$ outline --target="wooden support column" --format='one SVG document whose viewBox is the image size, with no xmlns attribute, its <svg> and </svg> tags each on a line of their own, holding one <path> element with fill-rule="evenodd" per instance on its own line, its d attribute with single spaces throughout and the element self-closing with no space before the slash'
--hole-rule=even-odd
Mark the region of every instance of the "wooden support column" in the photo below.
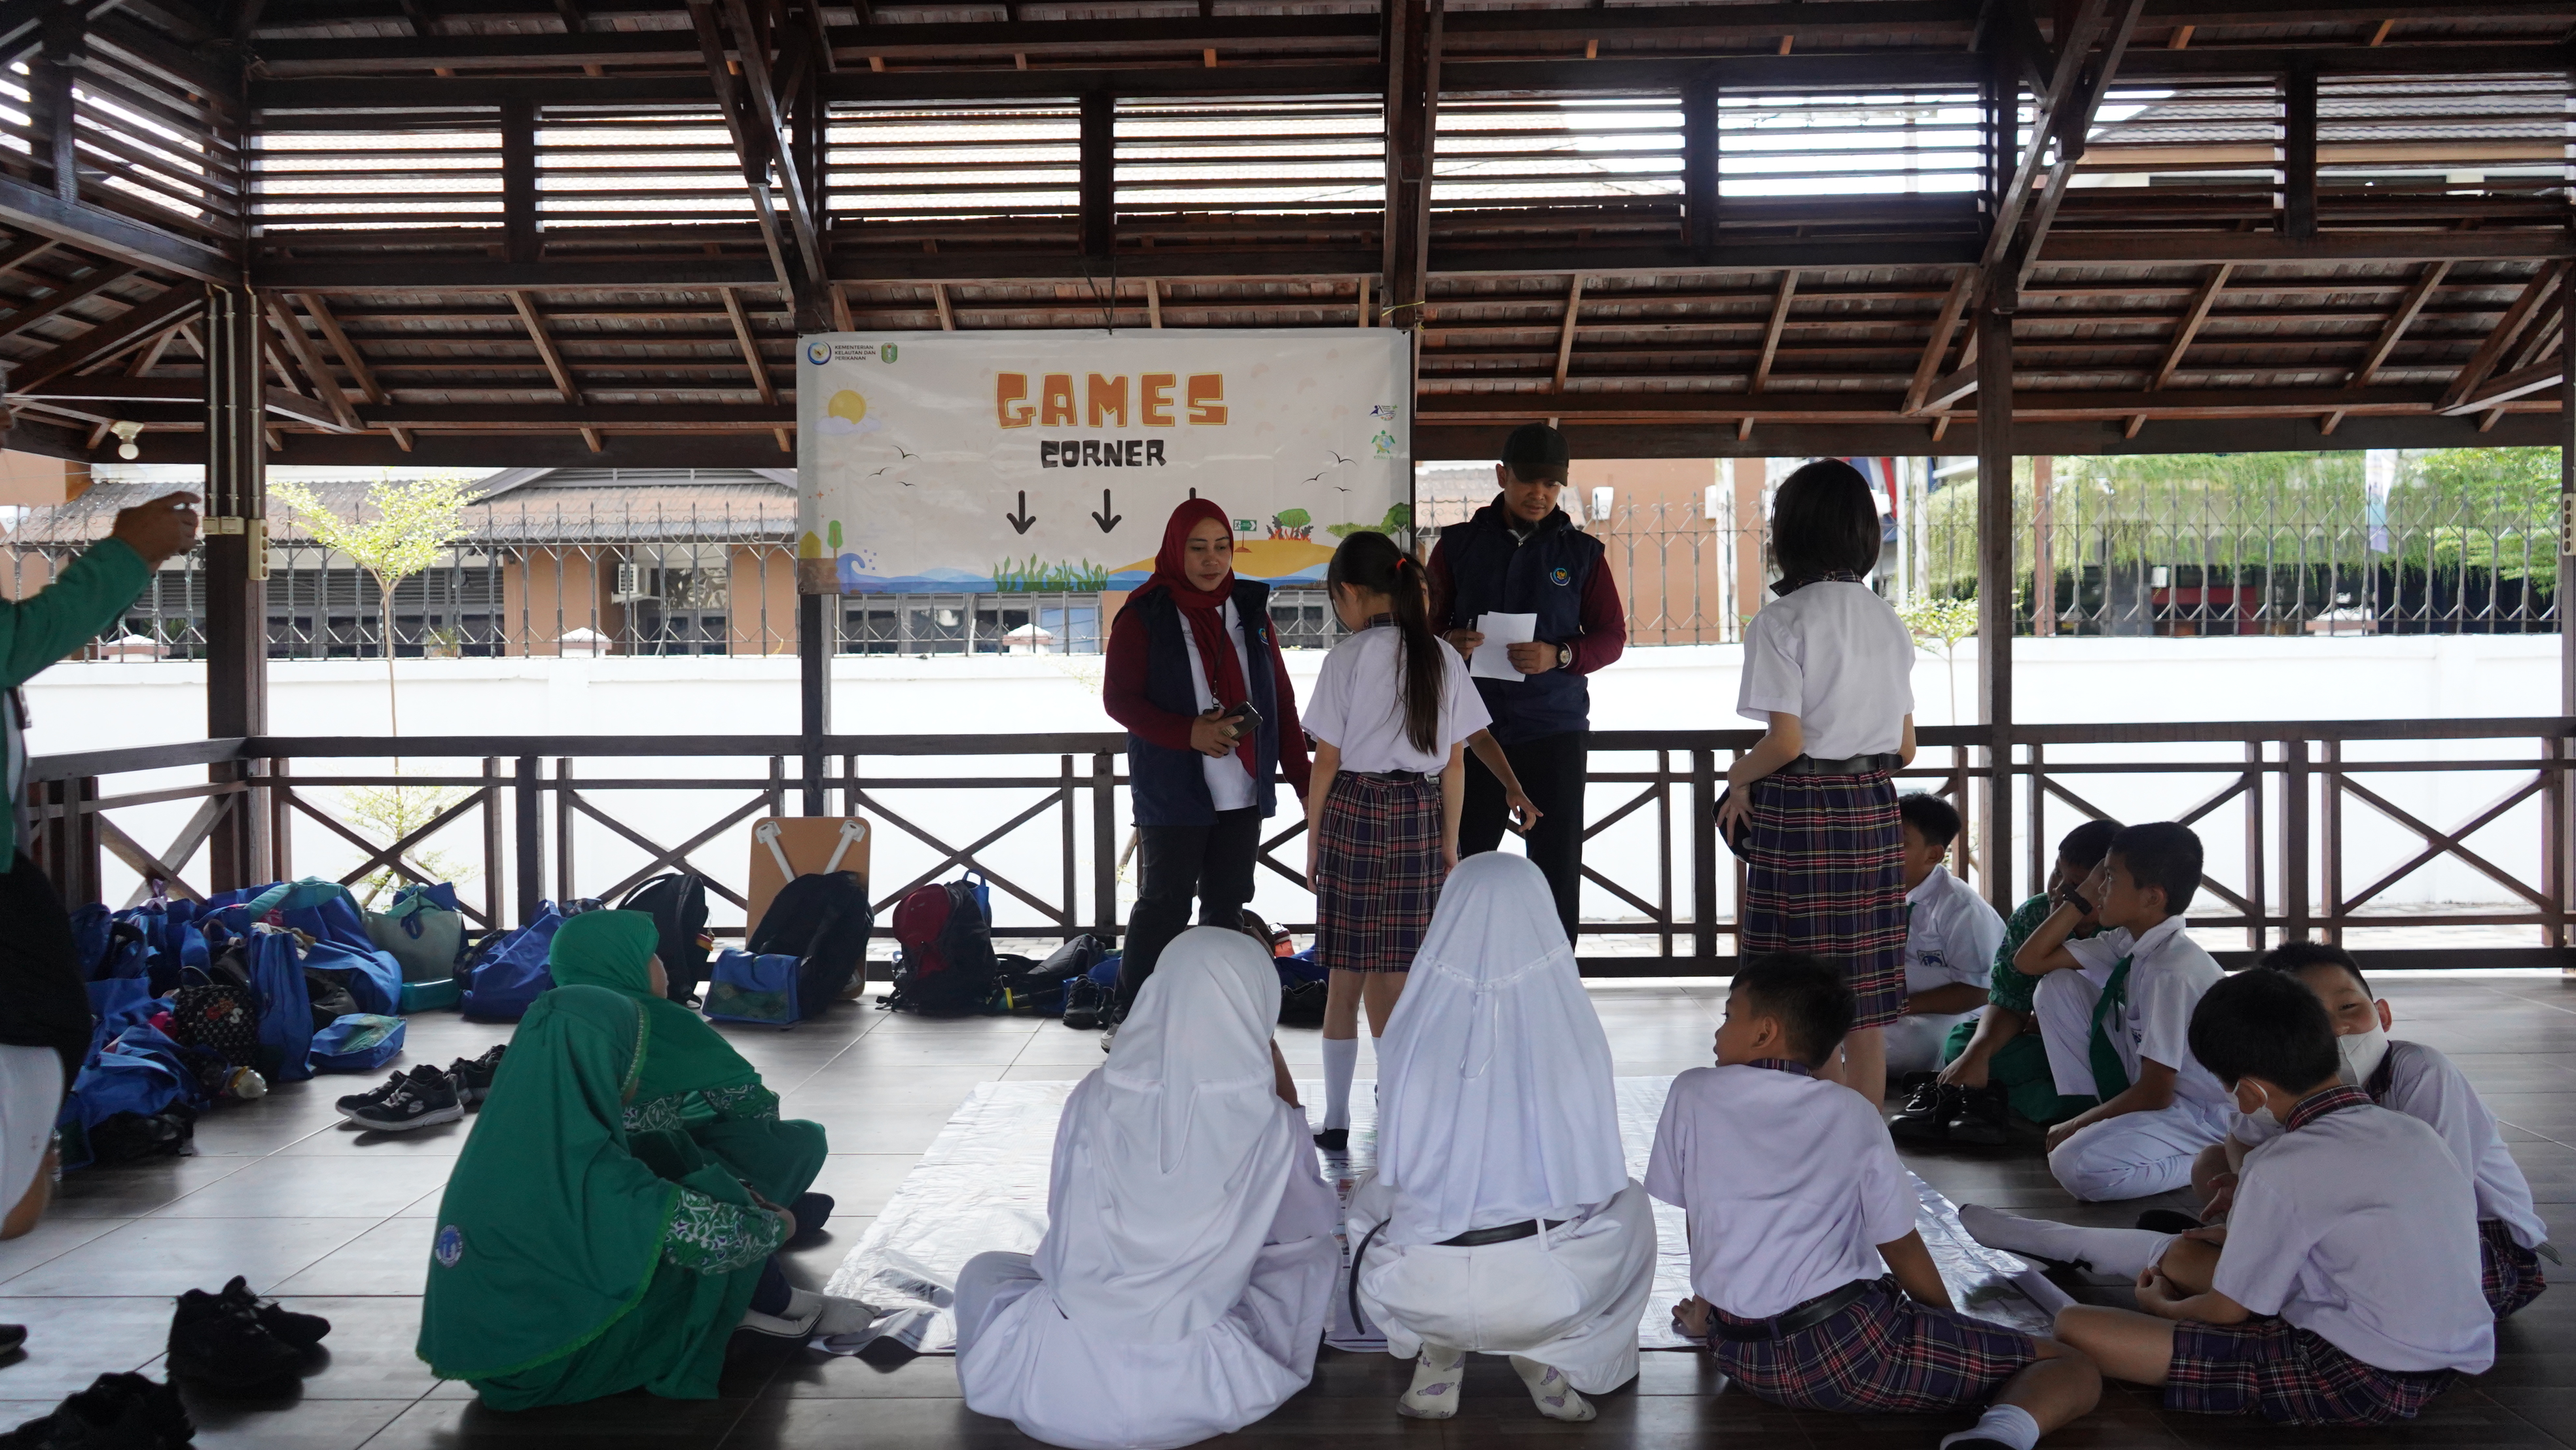
<svg viewBox="0 0 2576 1450">
<path fill-rule="evenodd" d="M 800 710 L 802 814 L 819 817 L 827 811 L 827 792 L 822 782 L 829 769 L 823 741 L 831 734 L 831 669 L 836 648 L 837 596 L 802 592 L 798 597 L 797 630 Z"/>
<path fill-rule="evenodd" d="M 2014 486 L 2012 314 L 2017 309 L 2018 285 L 2008 271 L 1989 276 L 1978 315 L 1979 373 L 1978 412 L 1978 694 L 1984 734 L 1984 807 L 1978 826 L 1986 899 L 2003 911 L 2018 904 L 2012 879 L 2011 848 L 2014 819 L 2012 775 L 2012 640 L 2014 625 Z"/>
<path fill-rule="evenodd" d="M 541 258 L 537 212 L 536 105 L 528 99 L 511 99 L 501 102 L 501 169 L 504 230 L 507 259 L 513 262 L 534 262 Z"/>
<path fill-rule="evenodd" d="M 2561 666 L 2561 716 L 2576 717 L 2576 356 L 2569 357 L 2558 387 L 2557 429 L 2561 459 L 2561 479 L 2557 581 Z M 2558 782 L 2559 805 L 2550 844 L 2557 855 L 2554 888 L 2562 910 L 2576 906 L 2576 847 L 2569 843 L 2576 831 L 2576 763 L 2564 768 Z M 2562 334 L 2576 340 L 2576 286 L 2561 286 L 2557 297 Z M 2563 916 L 2555 946 L 2576 949 L 2576 923 Z M 2576 741 L 2560 740 L 2556 752 L 2562 762 L 2576 758 Z M 2576 976 L 2576 970 L 2563 970 L 2562 975 Z"/>
<path fill-rule="evenodd" d="M 49 176 L 55 197 L 67 207 L 81 202 L 76 146 L 77 118 L 73 92 L 74 76 L 84 58 L 86 35 L 85 7 L 61 4 L 46 16 L 41 52 L 29 58 L 28 88 L 39 174 Z"/>
<path fill-rule="evenodd" d="M 1442 0 L 1389 0 L 1385 7 L 1388 90 L 1385 109 L 1387 171 L 1383 261 L 1385 315 L 1392 326 L 1417 329 L 1423 321 L 1428 249 L 1428 215 L 1437 120 Z"/>
<path fill-rule="evenodd" d="M 1703 256 L 1717 245 L 1719 233 L 1720 181 L 1719 88 L 1713 77 L 1702 73 L 1689 80 L 1683 89 L 1682 140 L 1684 183 L 1684 212 L 1689 244 Z"/>
<path fill-rule="evenodd" d="M 2053 457 L 2042 455 L 2033 459 L 2034 480 L 2032 522 L 2034 597 L 2034 634 L 2039 637 L 2052 637 L 2055 632 L 2057 610 L 2053 553 Z"/>
<path fill-rule="evenodd" d="M 247 288 L 213 287 L 206 291 L 204 327 L 208 455 L 206 472 L 204 553 L 207 659 L 207 734 L 214 739 L 266 735 L 266 569 L 261 301 Z M 251 797 L 237 796 L 209 839 L 211 884 L 218 892 L 270 880 L 265 813 Z M 210 767 L 210 779 L 233 780 L 241 767 L 227 763 Z"/>
<path fill-rule="evenodd" d="M 2285 237 L 2310 240 L 2317 235 L 2318 131 L 2318 80 L 2314 60 L 2304 56 L 2295 61 L 2283 79 L 2283 160 L 2284 184 L 2281 232 Z"/>
<path fill-rule="evenodd" d="M 1080 99 L 1079 176 L 1080 251 L 1085 258 L 1111 258 L 1115 249 L 1115 131 L 1116 97 L 1106 94 L 1089 94 Z"/>
</svg>

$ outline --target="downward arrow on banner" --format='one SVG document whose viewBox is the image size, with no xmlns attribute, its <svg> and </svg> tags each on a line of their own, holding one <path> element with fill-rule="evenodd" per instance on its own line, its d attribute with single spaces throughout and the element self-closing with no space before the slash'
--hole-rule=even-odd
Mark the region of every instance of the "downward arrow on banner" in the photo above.
<svg viewBox="0 0 2576 1450">
<path fill-rule="evenodd" d="M 1035 522 L 1034 517 L 1027 514 L 1025 491 L 1019 491 L 1018 496 L 1018 507 L 1016 512 L 1006 514 L 1006 519 L 1014 528 L 1016 534 L 1024 535 Z"/>
<path fill-rule="evenodd" d="M 1104 534 L 1113 530 L 1124 517 L 1112 511 L 1111 491 L 1104 488 L 1102 508 L 1090 515 L 1099 526 Z"/>
</svg>

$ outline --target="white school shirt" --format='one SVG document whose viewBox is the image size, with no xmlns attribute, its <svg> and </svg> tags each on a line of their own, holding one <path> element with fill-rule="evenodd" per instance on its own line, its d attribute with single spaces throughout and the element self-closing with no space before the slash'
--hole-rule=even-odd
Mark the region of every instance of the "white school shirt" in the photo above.
<svg viewBox="0 0 2576 1450">
<path fill-rule="evenodd" d="M 1910 633 L 1889 604 L 1862 583 L 1816 581 L 1764 604 L 1746 629 L 1737 711 L 1743 717 L 1765 724 L 1773 712 L 1794 714 L 1801 720 L 1804 754 L 1824 761 L 1900 750 L 1903 721 L 1915 708 L 1909 680 L 1916 650 Z"/>
<path fill-rule="evenodd" d="M 1981 895 L 1942 866 L 1937 866 L 1908 896 L 1907 937 L 1905 947 L 1906 989 L 1910 995 L 1953 984 L 1987 988 L 2005 932 L 2005 922 Z"/>
<path fill-rule="evenodd" d="M 1881 1119 L 1871 1105 L 1840 1085 L 1777 1069 L 1738 1065 L 1687 1070 L 1675 1077 L 1659 1121 L 1644 1186 L 1649 1194 L 1684 1211 L 1689 1226 L 1693 1290 L 1719 1308 L 1742 1318 L 1767 1318 L 1858 1279 L 1875 1279 L 1887 1271 L 1876 1245 L 1897 1240 L 1915 1228 L 1916 1200 Z"/>
<path fill-rule="evenodd" d="M 2413 1117 L 2365 1103 L 2324 1114 L 2252 1151 L 2245 1162 L 2212 1288 L 2257 1314 L 2275 1314 L 2368 1364 L 2392 1371 L 2485 1371 L 2494 1360 L 2494 1316 L 2485 1301 L 2474 1195 L 2437 1133 Z"/>
<path fill-rule="evenodd" d="M 1299 719 L 1307 734 L 1340 751 L 1339 770 L 1363 775 L 1409 770 L 1436 775 L 1447 767 L 1451 748 L 1490 724 L 1490 716 L 1455 649 L 1435 643 L 1435 653 L 1444 667 L 1443 697 L 1433 752 L 1416 750 L 1407 736 L 1404 717 L 1402 635 L 1395 626 L 1363 629 L 1333 646 Z"/>
<path fill-rule="evenodd" d="M 2479 1218 L 2502 1221 L 2519 1247 L 2534 1248 L 2549 1238 L 2546 1223 L 2537 1213 L 2530 1184 L 2501 1137 L 2496 1119 L 2461 1071 L 2437 1050 L 2419 1043 L 2392 1039 L 2389 1043 L 2390 1089 L 2378 1105 L 2424 1122 L 2442 1139 L 2456 1163 L 2471 1179 Z M 2233 1135 L 2249 1147 L 2268 1142 L 2283 1131 L 2276 1121 L 2237 1114 Z"/>
<path fill-rule="evenodd" d="M 1255 803 L 1254 784 L 1239 755 L 1230 751 L 1224 758 L 1199 757 L 1215 811 L 1249 808 Z M 1216 704 L 1196 637 L 1184 617 L 1181 630 L 1198 712 L 1203 714 Z M 1244 655 L 1240 618 L 1230 597 L 1221 608 L 1222 624 L 1249 697 L 1251 665 Z"/>
<path fill-rule="evenodd" d="M 2125 929 L 2114 928 L 2090 938 L 2067 940 L 2065 948 L 2095 980 L 2104 980 L 2121 956 L 2133 958 L 2126 983 L 2126 1004 L 2119 1028 L 2108 1035 L 2133 1083 L 2143 1060 L 2176 1070 L 2176 1099 L 2222 1127 L 2234 1113 L 2233 1098 L 2191 1054 L 2188 1042 L 2190 1017 L 2204 994 L 2226 976 L 2223 968 L 2187 935 L 2185 918 L 2176 914 L 2135 937 Z"/>
</svg>

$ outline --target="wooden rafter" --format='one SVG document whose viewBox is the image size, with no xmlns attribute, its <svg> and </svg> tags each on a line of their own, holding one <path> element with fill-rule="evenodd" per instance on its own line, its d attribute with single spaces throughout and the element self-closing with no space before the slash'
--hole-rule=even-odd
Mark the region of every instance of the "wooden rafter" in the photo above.
<svg viewBox="0 0 2576 1450">
<path fill-rule="evenodd" d="M 2446 412 L 2489 376 L 2508 349 L 2520 338 L 2539 308 L 2565 279 L 2568 263 L 2555 262 L 2543 265 L 2528 282 L 2445 391 L 2439 406 Z"/>
<path fill-rule="evenodd" d="M 1563 391 L 1569 371 L 1585 280 L 1579 272 L 1571 279 L 1560 325 L 1554 372 L 1554 388 Z"/>
<path fill-rule="evenodd" d="M 343 432 L 359 432 L 362 427 L 333 371 L 323 360 L 282 296 L 266 293 L 270 321 L 277 337 L 283 341 L 298 366 L 311 381 L 316 395 Z"/>
<path fill-rule="evenodd" d="M 130 275 L 137 269 L 124 264 L 105 264 L 93 267 L 83 278 L 59 282 L 44 297 L 27 303 L 0 319 L 0 338 L 12 337 L 37 323 L 61 313 L 70 306 L 99 292 Z"/>
<path fill-rule="evenodd" d="M 1753 370 L 1750 391 L 1758 393 L 1766 390 L 1792 301 L 1797 290 L 1799 274 L 1796 269 L 1784 269 L 1781 274 L 1757 362 Z"/>
<path fill-rule="evenodd" d="M 2233 272 L 2232 264 L 2220 263 L 2199 286 L 2185 310 L 2163 358 L 2146 385 L 2146 392 L 2160 391 L 2171 382 Z"/>
<path fill-rule="evenodd" d="M 718 109 L 728 129 L 761 234 L 779 285 L 793 292 L 800 274 L 788 259 L 790 243 L 782 230 L 769 180 L 770 151 L 776 149 L 774 131 L 765 142 L 745 113 L 743 103 L 738 95 L 727 44 L 710 0 L 696 0 L 688 6 Z"/>
<path fill-rule="evenodd" d="M 2369 385 L 2431 296 L 2447 275 L 2452 264 L 2442 261 L 2427 264 L 2392 312 L 2378 337 L 2361 362 L 2346 378 L 2346 387 L 2361 388 Z"/>
<path fill-rule="evenodd" d="M 1919 359 L 1903 405 L 1903 411 L 1909 414 L 1923 412 L 1925 400 L 1948 353 L 1950 341 L 1974 291 L 1976 279 L 1973 272 L 1962 270 L 1957 273 L 1944 300 L 1925 348 Z"/>
<path fill-rule="evenodd" d="M 535 346 L 565 406 L 577 409 L 586 406 L 581 392 L 544 324 L 541 314 L 527 293 L 514 290 L 508 294 L 515 310 Z M 579 432 L 592 452 L 604 451 L 601 436 L 596 426 L 581 426 Z"/>
<path fill-rule="evenodd" d="M 779 400 L 777 391 L 769 374 L 748 316 L 737 290 L 723 287 L 720 291 L 737 341 L 762 403 L 775 406 Z M 774 429 L 780 451 L 793 453 L 794 449 L 789 429 Z"/>
<path fill-rule="evenodd" d="M 391 400 L 360 350 L 347 334 L 322 295 L 297 294 L 297 299 L 313 318 L 342 364 L 347 368 L 365 400 L 372 405 L 383 405 Z M 402 451 L 409 452 L 412 446 L 409 431 L 390 427 L 388 432 Z"/>
</svg>

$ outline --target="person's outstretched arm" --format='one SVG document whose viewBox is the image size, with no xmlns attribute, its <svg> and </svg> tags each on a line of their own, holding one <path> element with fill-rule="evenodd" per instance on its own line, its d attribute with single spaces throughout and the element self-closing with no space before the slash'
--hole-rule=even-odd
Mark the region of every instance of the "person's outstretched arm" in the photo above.
<svg viewBox="0 0 2576 1450">
<path fill-rule="evenodd" d="M 118 513 L 111 536 L 86 551 L 43 589 L 23 601 L 0 601 L 0 688 L 14 688 L 77 649 L 116 620 L 150 581 L 152 572 L 164 559 L 188 549 L 197 531 L 196 494 L 180 492 L 164 495 Z"/>
</svg>

